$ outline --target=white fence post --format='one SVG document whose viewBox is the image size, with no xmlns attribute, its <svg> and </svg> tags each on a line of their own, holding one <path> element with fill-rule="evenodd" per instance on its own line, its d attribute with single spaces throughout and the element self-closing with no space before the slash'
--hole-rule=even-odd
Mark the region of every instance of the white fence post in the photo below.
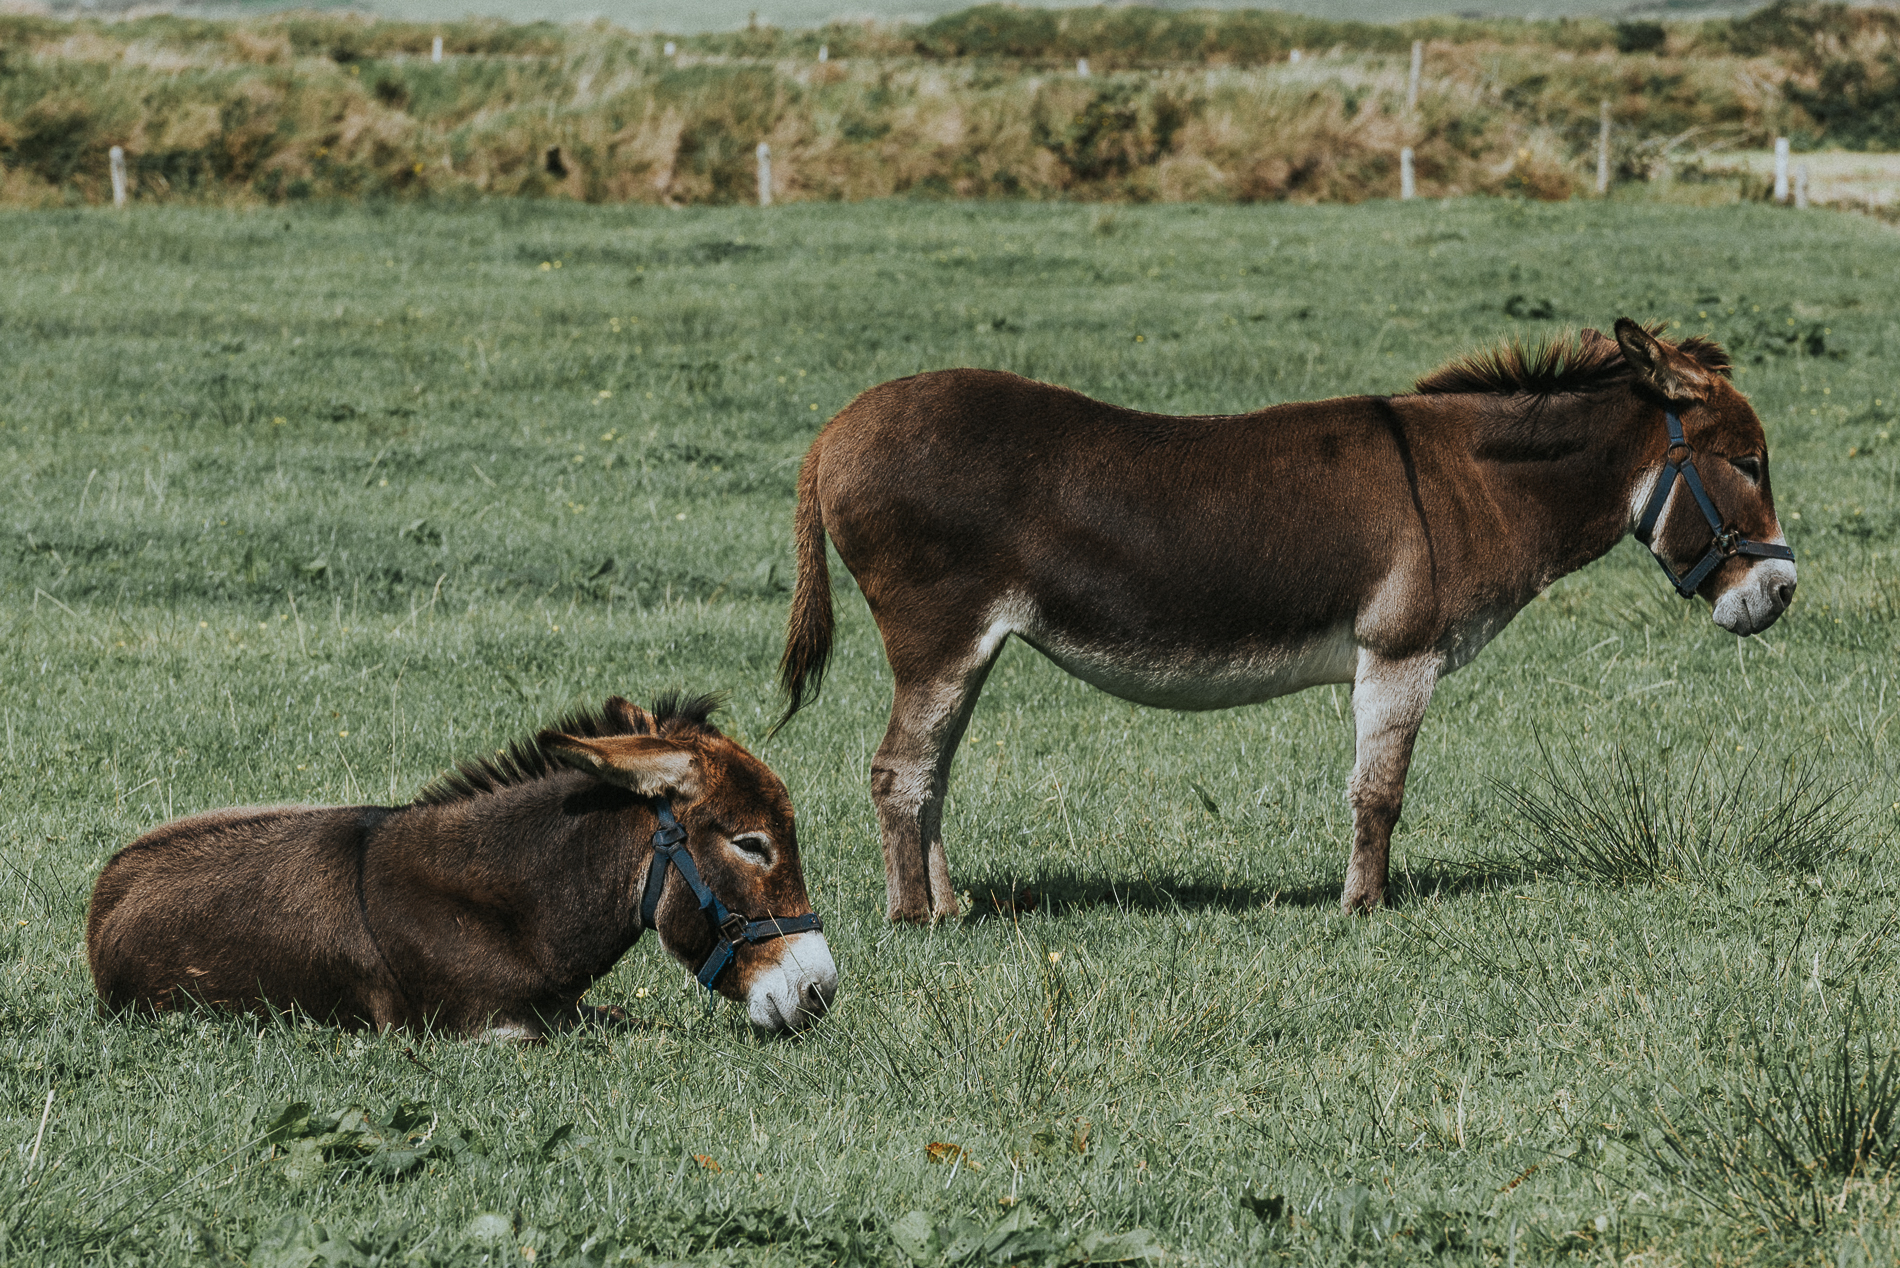
<svg viewBox="0 0 1900 1268">
<path fill-rule="evenodd" d="M 1610 104 L 1606 98 L 1600 102 L 1600 128 L 1597 160 L 1596 191 L 1598 195 L 1606 195 L 1609 189 L 1610 175 L 1610 147 L 1611 125 Z"/>
<path fill-rule="evenodd" d="M 1423 40 L 1414 40 L 1412 45 L 1410 71 L 1407 98 L 1407 110 L 1416 110 L 1418 102 L 1423 56 Z"/>
<path fill-rule="evenodd" d="M 1400 156 L 1401 199 L 1413 199 L 1416 195 L 1416 191 L 1413 148 L 1408 146 L 1401 149 Z"/>
<path fill-rule="evenodd" d="M 1076 65 L 1076 73 L 1078 77 L 1085 78 L 1090 76 L 1090 68 L 1088 58 L 1086 56 L 1078 58 Z"/>
<path fill-rule="evenodd" d="M 1293 48 L 1289 53 L 1288 62 L 1292 65 L 1296 65 L 1300 63 L 1302 59 L 1302 50 L 1298 48 Z"/>
<path fill-rule="evenodd" d="M 433 40 L 431 58 L 432 63 L 440 63 L 443 59 L 443 38 L 437 34 Z"/>
<path fill-rule="evenodd" d="M 769 207 L 772 202 L 772 190 L 771 163 L 769 145 L 763 141 L 758 144 L 756 149 L 758 202 L 761 207 Z"/>
<path fill-rule="evenodd" d="M 1774 175 L 1773 200 L 1779 203 L 1786 203 L 1789 197 L 1789 140 L 1785 137 L 1776 137 L 1774 144 Z"/>
<path fill-rule="evenodd" d="M 1797 209 L 1806 210 L 1809 205 L 1809 171 L 1807 162 L 1803 161 L 1796 166 L 1794 176 L 1794 204 Z"/>
<path fill-rule="evenodd" d="M 828 62 L 828 45 L 821 44 L 818 51 L 817 59 L 820 64 Z"/>
<path fill-rule="evenodd" d="M 124 207 L 128 196 L 127 175 L 125 157 L 122 147 L 115 145 L 109 151 L 110 175 L 113 193 L 113 200 L 115 207 Z"/>
<path fill-rule="evenodd" d="M 677 46 L 675 42 L 671 41 L 665 41 L 663 48 L 663 54 L 668 57 L 672 57 L 676 55 L 677 51 Z"/>
</svg>

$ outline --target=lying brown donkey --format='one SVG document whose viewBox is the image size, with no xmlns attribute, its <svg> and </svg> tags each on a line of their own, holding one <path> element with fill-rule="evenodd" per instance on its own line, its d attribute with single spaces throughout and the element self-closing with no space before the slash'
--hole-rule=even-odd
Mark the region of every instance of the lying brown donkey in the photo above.
<svg viewBox="0 0 1900 1268">
<path fill-rule="evenodd" d="M 1536 594 L 1637 531 L 1682 593 L 1710 599 L 1716 623 L 1741 636 L 1767 628 L 1790 603 L 1797 575 L 1773 510 L 1763 426 L 1729 379 L 1727 355 L 1704 339 L 1671 344 L 1625 318 L 1611 340 L 1593 331 L 1528 352 L 1514 345 L 1461 359 L 1421 379 L 1414 394 L 1287 404 L 1236 417 L 1171 417 L 1140 413 L 1004 373 L 964 369 L 919 375 L 870 388 L 829 423 L 811 448 L 800 475 L 795 530 L 799 572 L 781 673 L 791 717 L 819 686 L 833 637 L 825 533 L 861 587 L 882 634 L 894 681 L 893 716 L 870 770 L 886 861 L 889 918 L 927 921 L 957 912 L 940 832 L 950 763 L 988 671 L 1011 634 L 1097 687 L 1137 703 L 1191 711 L 1253 703 L 1322 683 L 1351 683 L 1358 752 L 1350 783 L 1355 843 L 1342 901 L 1348 912 L 1380 904 L 1414 739 L 1438 678 L 1466 664 Z"/>
<path fill-rule="evenodd" d="M 290 1007 L 351 1028 L 430 1025 L 453 1032 L 533 1039 L 580 1019 L 579 998 L 648 928 L 712 990 L 746 1005 L 752 1023 L 769 1032 L 798 1030 L 827 1010 L 838 974 L 804 884 L 790 798 L 773 772 L 708 722 L 713 700 L 665 697 L 649 713 L 614 697 L 601 713 L 572 716 L 494 758 L 464 765 L 404 807 L 270 807 L 221 810 L 174 821 L 140 838 L 108 862 L 94 889 L 86 937 L 92 973 L 104 1008 L 161 1011 L 193 1001 L 247 1010 Z"/>
</svg>

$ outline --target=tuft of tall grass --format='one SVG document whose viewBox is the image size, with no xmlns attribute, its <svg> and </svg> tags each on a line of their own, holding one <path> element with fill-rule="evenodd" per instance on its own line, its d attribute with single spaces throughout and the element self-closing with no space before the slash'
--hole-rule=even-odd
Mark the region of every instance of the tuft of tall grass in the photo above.
<svg viewBox="0 0 1900 1268">
<path fill-rule="evenodd" d="M 1753 1064 L 1730 1084 L 1675 1096 L 1673 1106 L 1653 1105 L 1646 1113 L 1652 1129 L 1646 1153 L 1658 1170 L 1720 1212 L 1746 1224 L 1763 1224 L 1781 1231 L 1819 1231 L 1845 1214 L 1856 1185 L 1875 1180 L 1900 1165 L 1900 1053 L 1877 1054 L 1858 993 L 1836 1039 L 1821 1046 L 1771 1048 L 1758 1034 L 1753 1047 Z"/>
<path fill-rule="evenodd" d="M 1764 762 L 1758 752 L 1727 774 L 1716 770 L 1706 749 L 1685 770 L 1671 750 L 1633 755 L 1620 745 L 1604 759 L 1587 758 L 1572 748 L 1559 755 L 1540 742 L 1544 765 L 1538 789 L 1493 782 L 1515 815 L 1512 828 L 1521 846 L 1512 861 L 1537 872 L 1564 872 L 1614 885 L 1716 877 L 1739 864 L 1775 872 L 1808 872 L 1846 851 L 1862 818 L 1848 798 L 1849 785 L 1825 770 L 1818 762 L 1798 756 Z"/>
</svg>

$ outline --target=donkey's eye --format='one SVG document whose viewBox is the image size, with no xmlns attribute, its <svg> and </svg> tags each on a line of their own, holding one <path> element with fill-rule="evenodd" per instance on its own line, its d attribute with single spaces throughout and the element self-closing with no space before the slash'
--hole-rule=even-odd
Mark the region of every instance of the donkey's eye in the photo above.
<svg viewBox="0 0 1900 1268">
<path fill-rule="evenodd" d="M 769 839 L 762 834 L 745 834 L 731 839 L 731 844 L 751 858 L 760 862 L 770 862 L 771 856 Z"/>
<path fill-rule="evenodd" d="M 1762 477 L 1762 469 L 1760 460 L 1754 457 L 1745 457 L 1730 460 L 1732 465 L 1738 470 L 1752 483 L 1759 485 Z"/>
</svg>

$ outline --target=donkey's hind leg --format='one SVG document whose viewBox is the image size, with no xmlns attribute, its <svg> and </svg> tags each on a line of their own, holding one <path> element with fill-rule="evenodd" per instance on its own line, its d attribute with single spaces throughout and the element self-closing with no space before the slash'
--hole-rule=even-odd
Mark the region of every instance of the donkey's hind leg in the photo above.
<svg viewBox="0 0 1900 1268">
<path fill-rule="evenodd" d="M 895 687 L 890 724 L 871 765 L 872 793 L 879 819 L 887 876 L 887 919 L 923 923 L 957 915 L 959 908 L 952 886 L 942 841 L 942 812 L 951 764 L 983 684 L 999 652 L 1004 634 L 980 638 L 961 658 L 935 663 L 933 672 L 908 671 L 893 663 Z"/>
</svg>

